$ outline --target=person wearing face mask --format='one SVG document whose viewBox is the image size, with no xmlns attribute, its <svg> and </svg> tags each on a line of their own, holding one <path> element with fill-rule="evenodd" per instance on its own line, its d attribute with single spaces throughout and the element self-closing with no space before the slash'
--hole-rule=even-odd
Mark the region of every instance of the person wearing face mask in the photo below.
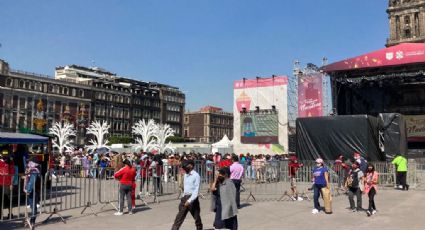
<svg viewBox="0 0 425 230">
<path fill-rule="evenodd" d="M 215 229 L 225 229 L 238 230 L 238 225 L 237 219 L 238 207 L 236 201 L 236 188 L 232 180 L 229 178 L 231 173 L 229 168 L 225 167 L 220 169 L 215 181 L 210 188 L 212 192 L 212 198 L 211 209 L 215 214 L 215 219 L 213 225 Z"/>
<path fill-rule="evenodd" d="M 319 201 L 320 193 L 321 193 L 323 188 L 330 189 L 329 178 L 329 173 L 327 167 L 324 166 L 324 162 L 323 159 L 319 158 L 317 159 L 316 160 L 316 166 L 313 170 L 313 176 L 314 204 L 314 209 L 312 210 L 312 214 L 316 214 L 320 212 L 321 209 Z"/>
<path fill-rule="evenodd" d="M 379 175 L 375 168 L 373 164 L 369 163 L 368 166 L 365 183 L 365 194 L 367 194 L 369 199 L 369 206 L 367 212 L 366 212 L 368 216 L 374 215 L 376 213 L 376 209 L 375 202 L 374 198 L 377 192 L 377 187 Z"/>
<path fill-rule="evenodd" d="M 183 196 L 179 205 L 179 210 L 171 230 L 179 230 L 184 221 L 186 216 L 189 211 L 195 220 L 196 230 L 202 230 L 203 226 L 202 221 L 200 215 L 200 204 L 198 199 L 200 184 L 200 177 L 198 173 L 193 170 L 194 166 L 194 160 L 187 160 L 182 163 L 182 167 L 185 171 L 184 180 L 184 189 Z"/>
</svg>

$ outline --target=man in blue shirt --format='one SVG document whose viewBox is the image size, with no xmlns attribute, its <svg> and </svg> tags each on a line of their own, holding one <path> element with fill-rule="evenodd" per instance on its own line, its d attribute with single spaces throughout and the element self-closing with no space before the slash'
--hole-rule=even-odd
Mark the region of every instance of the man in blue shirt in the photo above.
<svg viewBox="0 0 425 230">
<path fill-rule="evenodd" d="M 200 185 L 200 177 L 198 173 L 193 170 L 194 166 L 194 162 L 191 160 L 187 160 L 182 163 L 182 167 L 186 173 L 185 172 L 184 179 L 184 194 L 179 205 L 179 211 L 176 217 L 173 225 L 171 230 L 179 230 L 184 221 L 185 217 L 189 211 L 195 220 L 196 230 L 202 230 L 203 227 L 200 215 L 200 204 L 198 198 L 199 191 Z"/>
</svg>

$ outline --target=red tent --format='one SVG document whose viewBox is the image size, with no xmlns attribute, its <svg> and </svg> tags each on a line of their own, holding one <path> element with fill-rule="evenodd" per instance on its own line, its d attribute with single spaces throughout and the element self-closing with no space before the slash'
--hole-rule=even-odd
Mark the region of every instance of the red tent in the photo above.
<svg viewBox="0 0 425 230">
<path fill-rule="evenodd" d="M 419 63 L 425 63 L 425 43 L 403 43 L 398 45 L 386 48 L 372 52 L 352 58 L 347 59 L 327 65 L 322 68 L 324 72 L 334 72 L 347 70 L 360 69 L 379 67 L 391 66 L 408 64 Z"/>
</svg>

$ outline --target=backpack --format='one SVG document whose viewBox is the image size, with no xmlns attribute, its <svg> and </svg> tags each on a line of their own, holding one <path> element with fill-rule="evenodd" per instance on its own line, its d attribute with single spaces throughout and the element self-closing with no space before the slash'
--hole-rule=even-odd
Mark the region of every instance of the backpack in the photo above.
<svg viewBox="0 0 425 230">
<path fill-rule="evenodd" d="M 354 188 L 358 188 L 359 186 L 358 172 L 354 172 L 354 170 L 347 178 L 346 183 L 346 187 Z"/>
</svg>

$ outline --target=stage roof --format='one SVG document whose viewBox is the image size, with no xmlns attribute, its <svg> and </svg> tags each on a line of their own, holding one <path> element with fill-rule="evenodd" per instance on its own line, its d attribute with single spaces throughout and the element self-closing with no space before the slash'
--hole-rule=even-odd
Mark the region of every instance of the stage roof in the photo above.
<svg viewBox="0 0 425 230">
<path fill-rule="evenodd" d="M 361 69 L 374 68 L 390 66 L 394 66 L 410 64 L 417 63 L 425 63 L 425 43 L 403 43 L 398 45 L 382 49 L 352 58 L 350 58 L 327 65 L 321 68 L 323 71 L 328 73 L 333 72 Z"/>
</svg>

